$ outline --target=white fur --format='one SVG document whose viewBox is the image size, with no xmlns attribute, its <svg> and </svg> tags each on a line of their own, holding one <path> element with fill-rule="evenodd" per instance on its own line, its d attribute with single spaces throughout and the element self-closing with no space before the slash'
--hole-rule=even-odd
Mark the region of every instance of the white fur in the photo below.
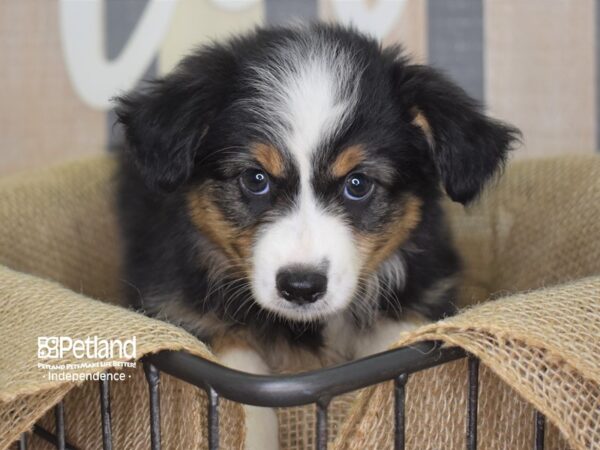
<svg viewBox="0 0 600 450">
<path fill-rule="evenodd" d="M 319 145 L 341 128 L 349 114 L 353 112 L 355 99 L 353 93 L 345 98 L 343 84 L 346 77 L 339 73 L 343 70 L 351 70 L 346 61 L 339 64 L 343 67 L 336 70 L 335 64 L 331 68 L 331 62 L 327 61 L 328 57 L 326 52 L 321 55 L 309 55 L 306 65 L 300 69 L 300 73 L 288 74 L 283 87 L 286 93 L 283 103 L 279 105 L 280 111 L 287 118 L 288 129 L 285 135 L 286 147 L 293 155 L 300 167 L 300 173 L 304 183 L 309 181 L 311 170 L 311 158 Z"/>
<path fill-rule="evenodd" d="M 278 220 L 269 226 L 258 240 L 254 252 L 254 265 L 252 288 L 256 299 L 264 308 L 292 319 L 305 320 L 315 319 L 344 309 L 352 300 L 357 283 L 361 263 L 350 228 L 341 220 L 320 210 L 310 198 L 301 200 L 299 208 L 286 217 Z M 327 274 L 328 282 L 327 291 L 322 299 L 312 304 L 300 306 L 289 302 L 280 297 L 277 291 L 275 282 L 277 271 L 292 264 L 302 264 L 316 266 L 322 265 L 324 261 L 329 261 Z"/>
<path fill-rule="evenodd" d="M 356 339 L 355 358 L 360 358 L 387 350 L 391 347 L 391 345 L 398 341 L 401 333 L 413 330 L 419 326 L 419 322 L 401 321 L 397 321 L 390 319 L 381 318 L 373 329 L 360 333 L 360 337 Z"/>
<path fill-rule="evenodd" d="M 291 319 L 304 320 L 316 319 L 345 308 L 351 301 L 357 285 L 361 262 L 350 227 L 339 218 L 329 213 L 318 205 L 311 185 L 314 158 L 319 147 L 343 128 L 355 107 L 360 68 L 353 66 L 352 57 L 336 46 L 318 40 L 311 42 L 301 42 L 274 57 L 273 66 L 254 68 L 255 86 L 261 93 L 254 102 L 254 110 L 268 121 L 268 130 L 293 158 L 300 173 L 300 192 L 294 210 L 287 216 L 278 220 L 261 233 L 254 251 L 252 288 L 256 299 L 263 307 Z M 300 264 L 318 267 L 328 262 L 328 289 L 323 298 L 314 304 L 301 307 L 288 302 L 279 296 L 275 284 L 277 272 L 288 265 Z"/>
<path fill-rule="evenodd" d="M 259 121 L 259 132 L 266 132 L 274 142 L 284 147 L 298 157 L 300 164 L 311 155 L 320 141 L 342 129 L 353 112 L 357 102 L 358 85 L 363 69 L 347 51 L 334 43 L 324 41 L 318 36 L 308 36 L 303 40 L 288 41 L 279 48 L 273 48 L 270 56 L 270 60 L 259 65 L 249 67 L 247 80 L 257 91 L 256 95 L 241 102 L 263 120 Z"/>
<path fill-rule="evenodd" d="M 385 284 L 384 289 L 400 291 L 405 287 L 406 279 L 406 268 L 405 261 L 399 253 L 395 253 L 383 262 L 379 270 L 381 281 Z"/>
<path fill-rule="evenodd" d="M 269 408 L 244 405 L 246 420 L 246 431 L 245 450 L 279 450 L 278 420 L 274 409 Z M 228 367 L 242 371 L 257 374 L 268 374 L 269 370 L 266 364 L 258 354 L 250 349 L 232 348 L 218 355 L 222 364 Z"/>
</svg>

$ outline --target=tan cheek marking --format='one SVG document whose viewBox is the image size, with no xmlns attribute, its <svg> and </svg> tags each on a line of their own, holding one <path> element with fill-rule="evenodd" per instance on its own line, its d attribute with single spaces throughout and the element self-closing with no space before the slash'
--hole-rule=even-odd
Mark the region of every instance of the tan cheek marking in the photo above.
<svg viewBox="0 0 600 450">
<path fill-rule="evenodd" d="M 188 210 L 193 223 L 206 237 L 223 250 L 227 257 L 234 262 L 249 274 L 251 250 L 255 230 L 251 229 L 241 229 L 234 226 L 228 221 L 224 217 L 222 213 L 217 206 L 211 199 L 210 186 L 206 185 L 187 195 Z"/>
<path fill-rule="evenodd" d="M 414 116 L 412 123 L 418 127 L 422 130 L 429 145 L 432 147 L 434 146 L 434 141 L 432 129 L 428 121 L 421 111 L 416 107 L 412 107 L 411 111 Z"/>
<path fill-rule="evenodd" d="M 374 234 L 360 235 L 358 239 L 360 249 L 364 257 L 366 262 L 364 267 L 366 272 L 372 272 L 376 270 L 382 262 L 389 258 L 400 245 L 405 242 L 411 232 L 419 223 L 421 219 L 421 213 L 422 199 L 411 195 L 405 202 L 401 212 L 389 224 L 382 232 Z"/>
<path fill-rule="evenodd" d="M 268 173 L 276 177 L 282 177 L 284 170 L 284 162 L 281 153 L 273 146 L 261 143 L 253 145 L 251 152 L 256 159 Z"/>
<path fill-rule="evenodd" d="M 335 178 L 340 178 L 346 175 L 365 159 L 365 153 L 363 147 L 360 145 L 355 145 L 347 148 L 338 155 L 331 168 L 331 172 Z"/>
</svg>

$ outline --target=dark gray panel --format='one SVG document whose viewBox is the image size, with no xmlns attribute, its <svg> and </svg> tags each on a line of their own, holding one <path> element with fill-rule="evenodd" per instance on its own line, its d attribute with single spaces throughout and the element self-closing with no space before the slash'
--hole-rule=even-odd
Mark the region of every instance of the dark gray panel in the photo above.
<svg viewBox="0 0 600 450">
<path fill-rule="evenodd" d="M 106 35 L 105 48 L 106 56 L 110 59 L 116 58 L 129 38 L 131 33 L 141 16 L 149 0 L 105 0 L 105 25 Z"/>
<path fill-rule="evenodd" d="M 266 23 L 270 25 L 277 25 L 299 20 L 304 21 L 316 20 L 318 15 L 318 0 L 265 0 L 265 13 Z"/>
<path fill-rule="evenodd" d="M 149 0 L 105 0 L 105 51 L 108 59 L 114 59 L 119 55 L 123 47 L 129 38 Z M 107 122 L 108 144 L 108 148 L 112 150 L 123 145 L 124 141 L 123 131 L 119 125 L 115 125 L 116 116 L 113 110 L 108 110 L 106 118 Z M 155 58 L 145 72 L 141 80 L 153 78 L 157 72 L 157 62 Z"/>
<path fill-rule="evenodd" d="M 428 47 L 429 63 L 443 70 L 472 96 L 480 101 L 484 101 L 484 76 L 483 9 L 482 0 L 428 0 Z"/>
</svg>

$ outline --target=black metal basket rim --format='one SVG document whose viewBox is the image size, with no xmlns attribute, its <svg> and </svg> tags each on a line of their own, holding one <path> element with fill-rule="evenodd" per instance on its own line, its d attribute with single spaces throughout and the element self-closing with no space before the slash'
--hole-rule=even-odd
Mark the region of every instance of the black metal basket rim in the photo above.
<svg viewBox="0 0 600 450">
<path fill-rule="evenodd" d="M 272 407 L 284 407 L 297 406 L 312 403 L 328 403 L 332 397 L 426 369 L 440 364 L 465 357 L 467 353 L 459 347 L 446 347 L 439 341 L 425 341 L 410 346 L 398 348 L 332 367 L 290 375 L 256 375 L 232 369 L 183 351 L 164 351 L 144 357 L 144 361 L 152 364 L 162 371 L 206 390 L 213 390 L 223 397 L 236 402 L 257 406 Z"/>
</svg>

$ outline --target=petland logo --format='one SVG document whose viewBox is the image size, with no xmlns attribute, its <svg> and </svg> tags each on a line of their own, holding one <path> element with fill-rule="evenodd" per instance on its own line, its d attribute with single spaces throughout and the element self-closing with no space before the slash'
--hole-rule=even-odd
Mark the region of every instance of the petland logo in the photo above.
<svg viewBox="0 0 600 450">
<path fill-rule="evenodd" d="M 77 359 L 136 359 L 136 336 L 126 340 L 116 339 L 102 339 L 97 336 L 80 339 L 63 336 L 51 336 L 49 337 L 38 337 L 38 359 L 61 359 L 65 357 L 73 357 Z"/>
</svg>

